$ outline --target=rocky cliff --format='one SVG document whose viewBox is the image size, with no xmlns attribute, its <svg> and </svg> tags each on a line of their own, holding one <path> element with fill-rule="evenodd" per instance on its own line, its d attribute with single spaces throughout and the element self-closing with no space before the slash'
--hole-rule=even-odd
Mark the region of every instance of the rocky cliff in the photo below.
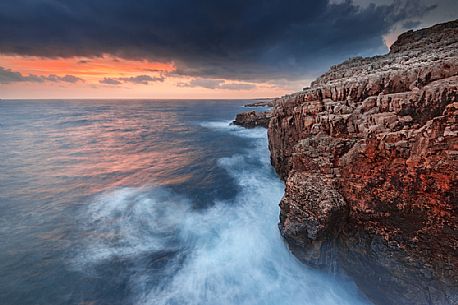
<svg viewBox="0 0 458 305">
<path fill-rule="evenodd" d="M 458 20 L 426 29 L 402 34 L 386 55 L 367 58 L 355 58 L 333 67 L 304 91 L 281 98 L 273 109 L 268 133 L 272 164 L 287 185 L 281 202 L 280 229 L 295 255 L 306 263 L 319 267 L 325 267 L 334 262 L 352 276 L 364 292 L 377 304 L 458 304 L 458 123 Z"/>
</svg>

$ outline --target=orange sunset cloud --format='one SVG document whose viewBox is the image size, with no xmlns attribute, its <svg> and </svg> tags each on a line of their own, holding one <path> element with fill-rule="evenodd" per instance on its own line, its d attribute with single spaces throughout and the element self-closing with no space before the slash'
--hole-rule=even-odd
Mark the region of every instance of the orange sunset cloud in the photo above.
<svg viewBox="0 0 458 305">
<path fill-rule="evenodd" d="M 138 60 L 126 59 L 106 54 L 100 57 L 71 57 L 65 58 L 53 57 L 24 56 L 0 54 L 0 69 L 9 76 L 9 79 L 0 79 L 0 98 L 163 98 L 225 98 L 247 98 L 283 95 L 286 92 L 291 91 L 291 88 L 284 88 L 267 83 L 263 84 L 231 80 L 196 78 L 175 73 L 176 67 L 173 62 L 158 62 L 146 60 Z M 304 82 L 299 82 L 296 87 L 301 88 Z"/>
<path fill-rule="evenodd" d="M 143 60 L 129 60 L 107 55 L 100 57 L 89 58 L 83 57 L 59 58 L 47 58 L 32 56 L 20 56 L 0 55 L 0 66 L 4 67 L 23 74 L 46 75 L 52 74 L 61 76 L 66 75 L 73 75 L 82 79 L 90 83 L 96 83 L 101 79 L 105 77 L 123 77 L 149 73 L 170 72 L 176 69 L 173 63 L 168 63 L 154 62 Z"/>
</svg>

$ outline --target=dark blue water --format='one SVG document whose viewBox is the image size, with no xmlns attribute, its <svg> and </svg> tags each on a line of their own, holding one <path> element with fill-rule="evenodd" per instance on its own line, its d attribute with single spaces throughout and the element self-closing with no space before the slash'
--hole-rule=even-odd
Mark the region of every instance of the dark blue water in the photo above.
<svg viewBox="0 0 458 305">
<path fill-rule="evenodd" d="M 0 305 L 92 304 L 168 304 L 172 305 L 279 304 L 363 304 L 353 283 L 308 269 L 291 256 L 278 233 L 278 204 L 283 192 L 283 185 L 270 166 L 265 129 L 248 130 L 228 124 L 239 110 L 245 101 L 0 101 Z"/>
</svg>

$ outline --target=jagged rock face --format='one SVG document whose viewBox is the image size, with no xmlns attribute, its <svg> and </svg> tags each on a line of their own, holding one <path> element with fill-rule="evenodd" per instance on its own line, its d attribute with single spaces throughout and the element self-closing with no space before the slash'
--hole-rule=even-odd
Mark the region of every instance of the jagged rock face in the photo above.
<svg viewBox="0 0 458 305">
<path fill-rule="evenodd" d="M 388 55 L 369 58 L 356 58 L 333 67 L 304 91 L 282 98 L 274 108 L 268 133 L 272 163 L 281 177 L 286 181 L 285 195 L 281 202 L 280 229 L 295 254 L 305 262 L 317 266 L 325 266 L 332 256 L 351 275 L 371 299 L 380 304 L 458 304 L 458 96 L 458 20 L 427 29 L 403 34 L 392 47 Z"/>
<path fill-rule="evenodd" d="M 263 127 L 268 127 L 271 117 L 271 112 L 269 111 L 262 112 L 254 111 L 247 111 L 249 112 L 244 112 L 237 114 L 235 119 L 233 122 L 233 124 L 242 126 L 246 128 Z"/>
</svg>

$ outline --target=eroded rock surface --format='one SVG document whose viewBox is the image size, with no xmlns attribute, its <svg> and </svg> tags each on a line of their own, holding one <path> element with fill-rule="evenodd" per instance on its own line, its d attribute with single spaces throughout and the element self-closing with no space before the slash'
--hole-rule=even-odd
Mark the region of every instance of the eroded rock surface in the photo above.
<svg viewBox="0 0 458 305">
<path fill-rule="evenodd" d="M 245 112 L 242 112 L 236 115 L 236 119 L 232 122 L 236 125 L 239 125 L 247 128 L 262 127 L 268 127 L 271 117 L 271 112 L 269 111 L 263 111 L 265 112 L 257 111 L 249 111 Z"/>
<path fill-rule="evenodd" d="M 317 266 L 327 266 L 330 260 L 336 260 L 374 302 L 381 304 L 458 304 L 458 109 L 458 20 L 426 29 L 402 34 L 387 55 L 368 58 L 355 58 L 333 67 L 304 91 L 281 98 L 274 107 L 268 133 L 272 163 L 286 183 L 285 195 L 281 202 L 280 230 L 296 255 L 305 262 Z"/>
</svg>

